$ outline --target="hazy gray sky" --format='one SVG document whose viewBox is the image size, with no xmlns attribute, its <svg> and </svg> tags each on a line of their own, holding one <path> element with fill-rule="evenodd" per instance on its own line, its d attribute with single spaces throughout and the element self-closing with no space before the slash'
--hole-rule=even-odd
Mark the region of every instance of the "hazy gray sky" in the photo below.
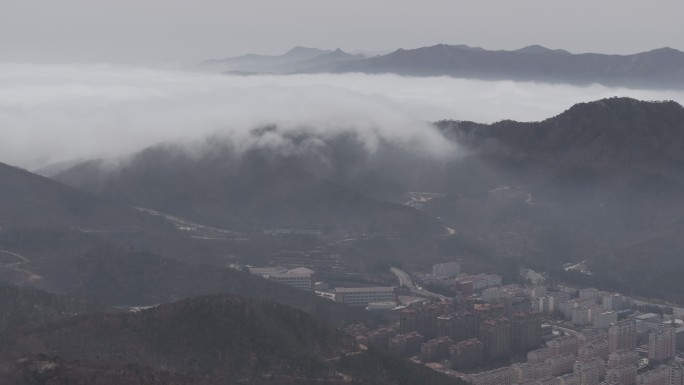
<svg viewBox="0 0 684 385">
<path fill-rule="evenodd" d="M 0 0 L 0 61 L 37 62 L 64 62 L 191 63 L 213 57 L 223 57 L 247 52 L 280 53 L 296 45 L 346 49 L 385 50 L 416 47 L 440 43 L 477 45 L 490 49 L 515 49 L 532 43 L 579 52 L 631 53 L 667 46 L 684 50 L 684 32 L 682 28 L 684 1 L 674 0 L 358 0 Z"/>
</svg>

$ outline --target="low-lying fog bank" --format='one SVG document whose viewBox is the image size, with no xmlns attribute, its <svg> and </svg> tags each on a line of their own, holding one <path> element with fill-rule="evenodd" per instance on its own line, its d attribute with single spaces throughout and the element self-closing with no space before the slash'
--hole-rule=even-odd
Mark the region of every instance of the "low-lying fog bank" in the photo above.
<svg viewBox="0 0 684 385">
<path fill-rule="evenodd" d="M 443 119 L 469 120 L 487 122 L 509 119 L 526 121 L 541 120 L 559 113 L 576 103 L 614 96 L 627 96 L 647 100 L 674 100 L 684 103 L 684 92 L 618 89 L 596 85 L 585 87 L 504 81 L 479 81 L 444 77 L 410 78 L 393 75 L 346 74 L 342 75 L 232 76 L 106 65 L 56 65 L 0 64 L 0 161 L 29 168 L 69 159 L 121 155 L 164 141 L 193 140 L 216 134 L 230 138 L 240 147 L 260 146 L 277 147 L 292 145 L 282 133 L 310 134 L 318 140 L 341 134 L 351 134 L 363 141 L 371 152 L 379 141 L 388 141 L 438 156 L 452 154 L 454 150 L 428 122 Z M 256 142 L 250 130 L 277 123 L 279 130 L 271 136 L 260 135 Z"/>
</svg>

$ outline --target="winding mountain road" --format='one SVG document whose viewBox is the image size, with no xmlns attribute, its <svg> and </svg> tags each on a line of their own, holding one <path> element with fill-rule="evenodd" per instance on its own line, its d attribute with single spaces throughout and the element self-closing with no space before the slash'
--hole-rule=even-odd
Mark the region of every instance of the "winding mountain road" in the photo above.
<svg viewBox="0 0 684 385">
<path fill-rule="evenodd" d="M 398 278 L 400 286 L 406 287 L 411 293 L 441 300 L 445 300 L 449 299 L 449 297 L 435 293 L 430 292 L 419 287 L 415 285 L 412 281 L 410 277 L 407 273 L 400 269 L 395 267 L 391 267 L 390 271 Z"/>
</svg>

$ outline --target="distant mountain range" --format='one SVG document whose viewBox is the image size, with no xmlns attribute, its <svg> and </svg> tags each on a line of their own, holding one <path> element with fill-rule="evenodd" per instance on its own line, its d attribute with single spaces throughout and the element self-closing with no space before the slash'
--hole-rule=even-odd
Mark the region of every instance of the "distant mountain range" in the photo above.
<svg viewBox="0 0 684 385">
<path fill-rule="evenodd" d="M 464 45 L 439 45 L 414 49 L 399 49 L 391 53 L 367 58 L 348 54 L 338 50 L 333 52 L 313 49 L 296 48 L 282 56 L 266 56 L 250 55 L 206 62 L 203 67 L 243 73 L 356 73 L 379 74 L 388 73 L 406 76 L 444 76 L 488 80 L 512 80 L 585 85 L 595 83 L 613 86 L 673 89 L 684 89 L 684 52 L 669 48 L 662 48 L 630 55 L 613 55 L 593 53 L 574 54 L 563 50 L 554 50 L 535 45 L 512 51 L 490 50 Z"/>
<path fill-rule="evenodd" d="M 281 74 L 317 70 L 325 66 L 334 65 L 367 58 L 361 54 L 350 54 L 339 49 L 333 50 L 323 50 L 314 48 L 296 47 L 281 55 L 261 55 L 251 54 L 221 59 L 212 59 L 200 64 L 199 68 L 206 70 L 236 74 Z"/>
</svg>

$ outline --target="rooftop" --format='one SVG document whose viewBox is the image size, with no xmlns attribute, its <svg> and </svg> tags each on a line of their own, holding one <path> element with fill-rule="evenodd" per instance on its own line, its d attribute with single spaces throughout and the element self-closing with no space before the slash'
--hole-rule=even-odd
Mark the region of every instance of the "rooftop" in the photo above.
<svg viewBox="0 0 684 385">
<path fill-rule="evenodd" d="M 370 292 L 383 292 L 392 291 L 395 289 L 392 287 L 359 287 L 355 288 L 337 287 L 336 289 L 335 287 L 335 292 L 340 293 L 349 293 Z"/>
<path fill-rule="evenodd" d="M 270 274 L 283 273 L 288 272 L 286 268 L 282 266 L 277 266 L 273 267 L 255 267 L 249 268 L 249 272 L 252 274 L 260 274 L 258 275 Z"/>
<path fill-rule="evenodd" d="M 312 270 L 304 267 L 300 267 L 298 268 L 292 269 L 288 271 L 288 274 L 308 274 L 310 275 L 316 273 Z"/>
</svg>

